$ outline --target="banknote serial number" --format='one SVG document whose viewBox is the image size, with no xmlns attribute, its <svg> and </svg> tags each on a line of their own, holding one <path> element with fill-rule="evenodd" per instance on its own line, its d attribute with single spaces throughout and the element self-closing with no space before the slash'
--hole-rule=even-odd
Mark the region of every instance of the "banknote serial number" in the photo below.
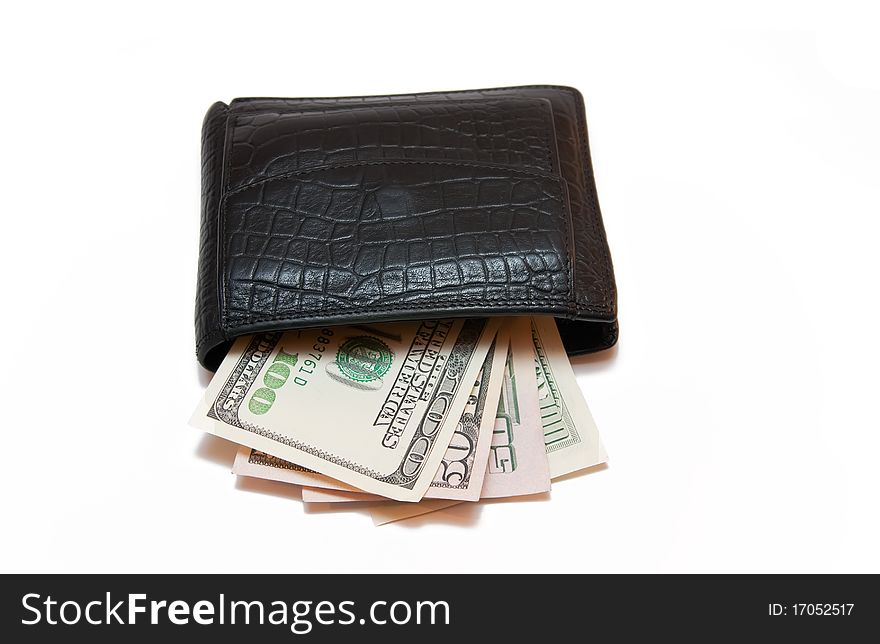
<svg viewBox="0 0 880 644">
<path fill-rule="evenodd" d="M 293 380 L 295 384 L 302 386 L 308 385 L 308 376 L 313 374 L 315 369 L 325 353 L 330 342 L 330 338 L 335 334 L 331 328 L 322 328 L 320 333 L 308 354 L 301 359 L 299 367 Z"/>
<path fill-rule="evenodd" d="M 855 603 L 794 603 L 790 604 L 774 603 L 768 604 L 768 614 L 771 616 L 848 616 L 852 614 Z"/>
</svg>

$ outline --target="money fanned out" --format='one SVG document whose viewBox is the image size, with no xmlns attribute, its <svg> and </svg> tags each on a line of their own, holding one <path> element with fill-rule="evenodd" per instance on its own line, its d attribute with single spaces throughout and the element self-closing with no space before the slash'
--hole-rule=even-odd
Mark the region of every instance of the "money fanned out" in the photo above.
<svg viewBox="0 0 880 644">
<path fill-rule="evenodd" d="M 513 497 L 548 492 L 552 479 L 605 462 L 607 457 L 552 317 L 513 317 L 480 319 L 442 319 L 274 332 L 239 338 L 220 367 L 190 421 L 194 426 L 240 444 L 233 465 L 234 474 L 301 485 L 304 503 L 368 503 L 376 526 L 483 498 Z"/>
</svg>

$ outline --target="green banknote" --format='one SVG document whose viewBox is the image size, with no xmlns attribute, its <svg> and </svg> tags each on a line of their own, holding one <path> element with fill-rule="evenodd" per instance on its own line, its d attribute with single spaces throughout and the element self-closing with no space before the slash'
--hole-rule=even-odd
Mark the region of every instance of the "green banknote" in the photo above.
<svg viewBox="0 0 880 644">
<path fill-rule="evenodd" d="M 191 419 L 193 425 L 239 444 L 314 471 L 358 489 L 402 501 L 417 501 L 425 494 L 451 442 L 501 321 L 488 319 L 441 319 L 360 326 L 328 327 L 262 334 L 240 338 L 232 347 Z"/>
</svg>

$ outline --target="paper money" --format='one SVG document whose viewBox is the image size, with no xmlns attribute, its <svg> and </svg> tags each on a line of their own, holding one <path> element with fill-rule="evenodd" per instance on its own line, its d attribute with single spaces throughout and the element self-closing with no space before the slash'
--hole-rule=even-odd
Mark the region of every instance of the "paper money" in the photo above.
<svg viewBox="0 0 880 644">
<path fill-rule="evenodd" d="M 480 498 L 487 469 L 487 460 L 493 448 L 495 413 L 503 382 L 507 360 L 510 334 L 508 329 L 501 327 L 490 351 L 448 447 L 425 496 L 429 498 L 457 499 L 464 501 L 475 501 Z"/>
<path fill-rule="evenodd" d="M 486 471 L 486 463 L 493 439 L 494 413 L 500 393 L 509 342 L 509 331 L 502 327 L 491 346 L 448 446 L 426 494 L 427 497 L 456 499 L 472 501 L 479 499 Z M 355 493 L 351 498 L 342 493 L 334 497 L 334 501 L 363 500 L 363 491 L 302 467 L 248 448 L 238 450 L 232 471 L 237 474 L 293 483 L 313 488 Z"/>
<path fill-rule="evenodd" d="M 608 461 L 595 424 L 576 380 L 553 318 L 535 317 L 530 322 L 533 351 L 532 359 L 537 380 L 542 420 L 543 440 L 551 477 L 555 478 Z M 369 509 L 375 525 L 406 519 L 451 506 L 443 505 L 434 506 L 427 501 L 416 504 L 382 503 Z M 520 332 L 514 331 L 512 335 L 512 351 L 516 350 Z M 487 475 L 484 488 L 494 480 L 491 475 Z"/>
<path fill-rule="evenodd" d="M 509 351 L 497 351 L 493 366 L 485 366 L 471 396 L 474 412 L 470 415 L 467 410 L 424 498 L 442 498 L 474 501 L 478 499 L 526 495 L 544 492 L 550 489 L 550 479 L 543 437 L 535 375 L 535 358 L 529 317 L 508 318 L 499 331 L 495 346 L 505 346 L 508 336 L 513 338 Z M 336 502 L 365 500 L 361 491 L 277 459 L 266 459 L 263 454 L 239 454 L 236 460 L 235 473 L 291 482 L 337 492 L 324 498 Z M 469 482 L 466 473 L 456 479 L 449 476 L 472 470 L 472 463 L 484 463 L 481 476 L 473 476 Z M 491 404 L 497 410 L 494 418 L 484 415 L 482 408 L 486 399 L 500 402 Z M 478 443 L 475 427 L 480 418 L 483 426 Z M 447 483 L 450 479 L 459 486 Z"/>
<path fill-rule="evenodd" d="M 500 323 L 491 319 L 443 319 L 364 326 L 330 327 L 260 334 L 241 338 L 235 343 L 208 388 L 204 399 L 190 420 L 193 425 L 227 439 L 305 467 L 362 490 L 396 500 L 417 501 L 424 495 L 445 453 Z"/>
<path fill-rule="evenodd" d="M 576 379 L 553 318 L 549 317 L 532 317 L 531 322 L 531 333 L 534 345 L 539 396 L 545 445 L 552 479 L 608 461 L 607 456 L 594 421 Z"/>
<path fill-rule="evenodd" d="M 535 368 L 535 351 L 532 339 L 531 320 L 527 317 L 509 318 L 504 324 L 512 336 L 495 421 L 486 473 L 480 498 L 499 498 L 534 494 L 549 491 L 551 483 L 539 402 Z M 353 500 L 352 496 L 343 490 L 333 495 L 336 501 Z M 425 499 L 432 495 L 430 489 Z"/>
<path fill-rule="evenodd" d="M 385 492 L 361 488 L 353 476 L 341 481 L 330 468 L 310 469 L 311 463 L 289 461 L 274 449 L 272 454 L 243 444 L 235 458 L 234 473 L 300 484 L 304 503 L 383 500 L 369 505 L 376 525 L 428 513 L 476 498 L 476 469 L 483 462 L 480 498 L 491 498 L 533 494 L 549 490 L 550 480 L 607 461 L 607 457 L 552 318 L 507 318 L 487 350 L 472 388 L 465 397 L 462 379 L 452 398 L 461 408 L 454 430 L 450 430 L 452 414 L 449 408 L 437 424 L 437 434 L 450 431 L 450 436 L 424 499 L 418 503 L 392 503 Z M 327 368 L 329 385 L 345 379 L 347 370 L 366 379 L 366 392 L 380 391 L 384 383 L 376 383 L 370 374 L 383 369 L 383 353 L 367 353 L 360 363 L 337 359 Z M 251 386 L 230 390 L 238 404 L 255 389 Z M 350 398 L 333 391 L 333 404 L 351 406 Z M 425 386 L 417 403 L 435 399 L 430 386 Z M 452 328 L 445 338 L 454 347 L 461 343 Z M 428 498 L 451 491 L 461 494 L 456 499 Z M 364 419 L 349 415 L 359 432 L 363 433 Z M 268 369 L 262 364 L 250 380 L 257 380 Z M 279 354 L 293 353 L 282 340 Z M 387 334 L 387 329 L 358 327 L 359 332 L 379 330 Z M 471 350 L 469 367 L 477 360 L 477 350 Z M 410 416 L 418 413 L 417 404 L 410 404 Z M 497 405 L 495 418 L 485 412 Z M 339 418 L 340 412 L 334 408 L 332 418 Z M 406 345 L 400 332 L 395 339 Z M 236 359 L 241 363 L 244 353 Z"/>
<path fill-rule="evenodd" d="M 525 495 L 548 491 L 550 487 L 550 475 L 544 443 L 534 368 L 534 351 L 531 339 L 530 319 L 526 317 L 510 318 L 506 324 L 511 334 L 511 344 L 499 401 L 485 479 L 481 493 L 481 498 L 492 498 Z"/>
</svg>

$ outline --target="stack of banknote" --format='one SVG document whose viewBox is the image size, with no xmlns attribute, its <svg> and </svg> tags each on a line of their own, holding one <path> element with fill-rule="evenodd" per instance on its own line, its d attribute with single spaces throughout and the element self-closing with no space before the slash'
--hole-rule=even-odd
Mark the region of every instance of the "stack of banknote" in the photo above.
<svg viewBox="0 0 880 644">
<path fill-rule="evenodd" d="M 505 318 L 442 319 L 304 329 L 239 337 L 211 382 L 191 421 L 194 426 L 241 445 L 232 467 L 235 474 L 301 485 L 305 503 L 372 502 L 369 509 L 377 525 L 458 504 L 488 498 L 525 496 L 549 491 L 553 479 L 606 462 L 607 456 L 552 317 L 513 317 Z"/>
</svg>

